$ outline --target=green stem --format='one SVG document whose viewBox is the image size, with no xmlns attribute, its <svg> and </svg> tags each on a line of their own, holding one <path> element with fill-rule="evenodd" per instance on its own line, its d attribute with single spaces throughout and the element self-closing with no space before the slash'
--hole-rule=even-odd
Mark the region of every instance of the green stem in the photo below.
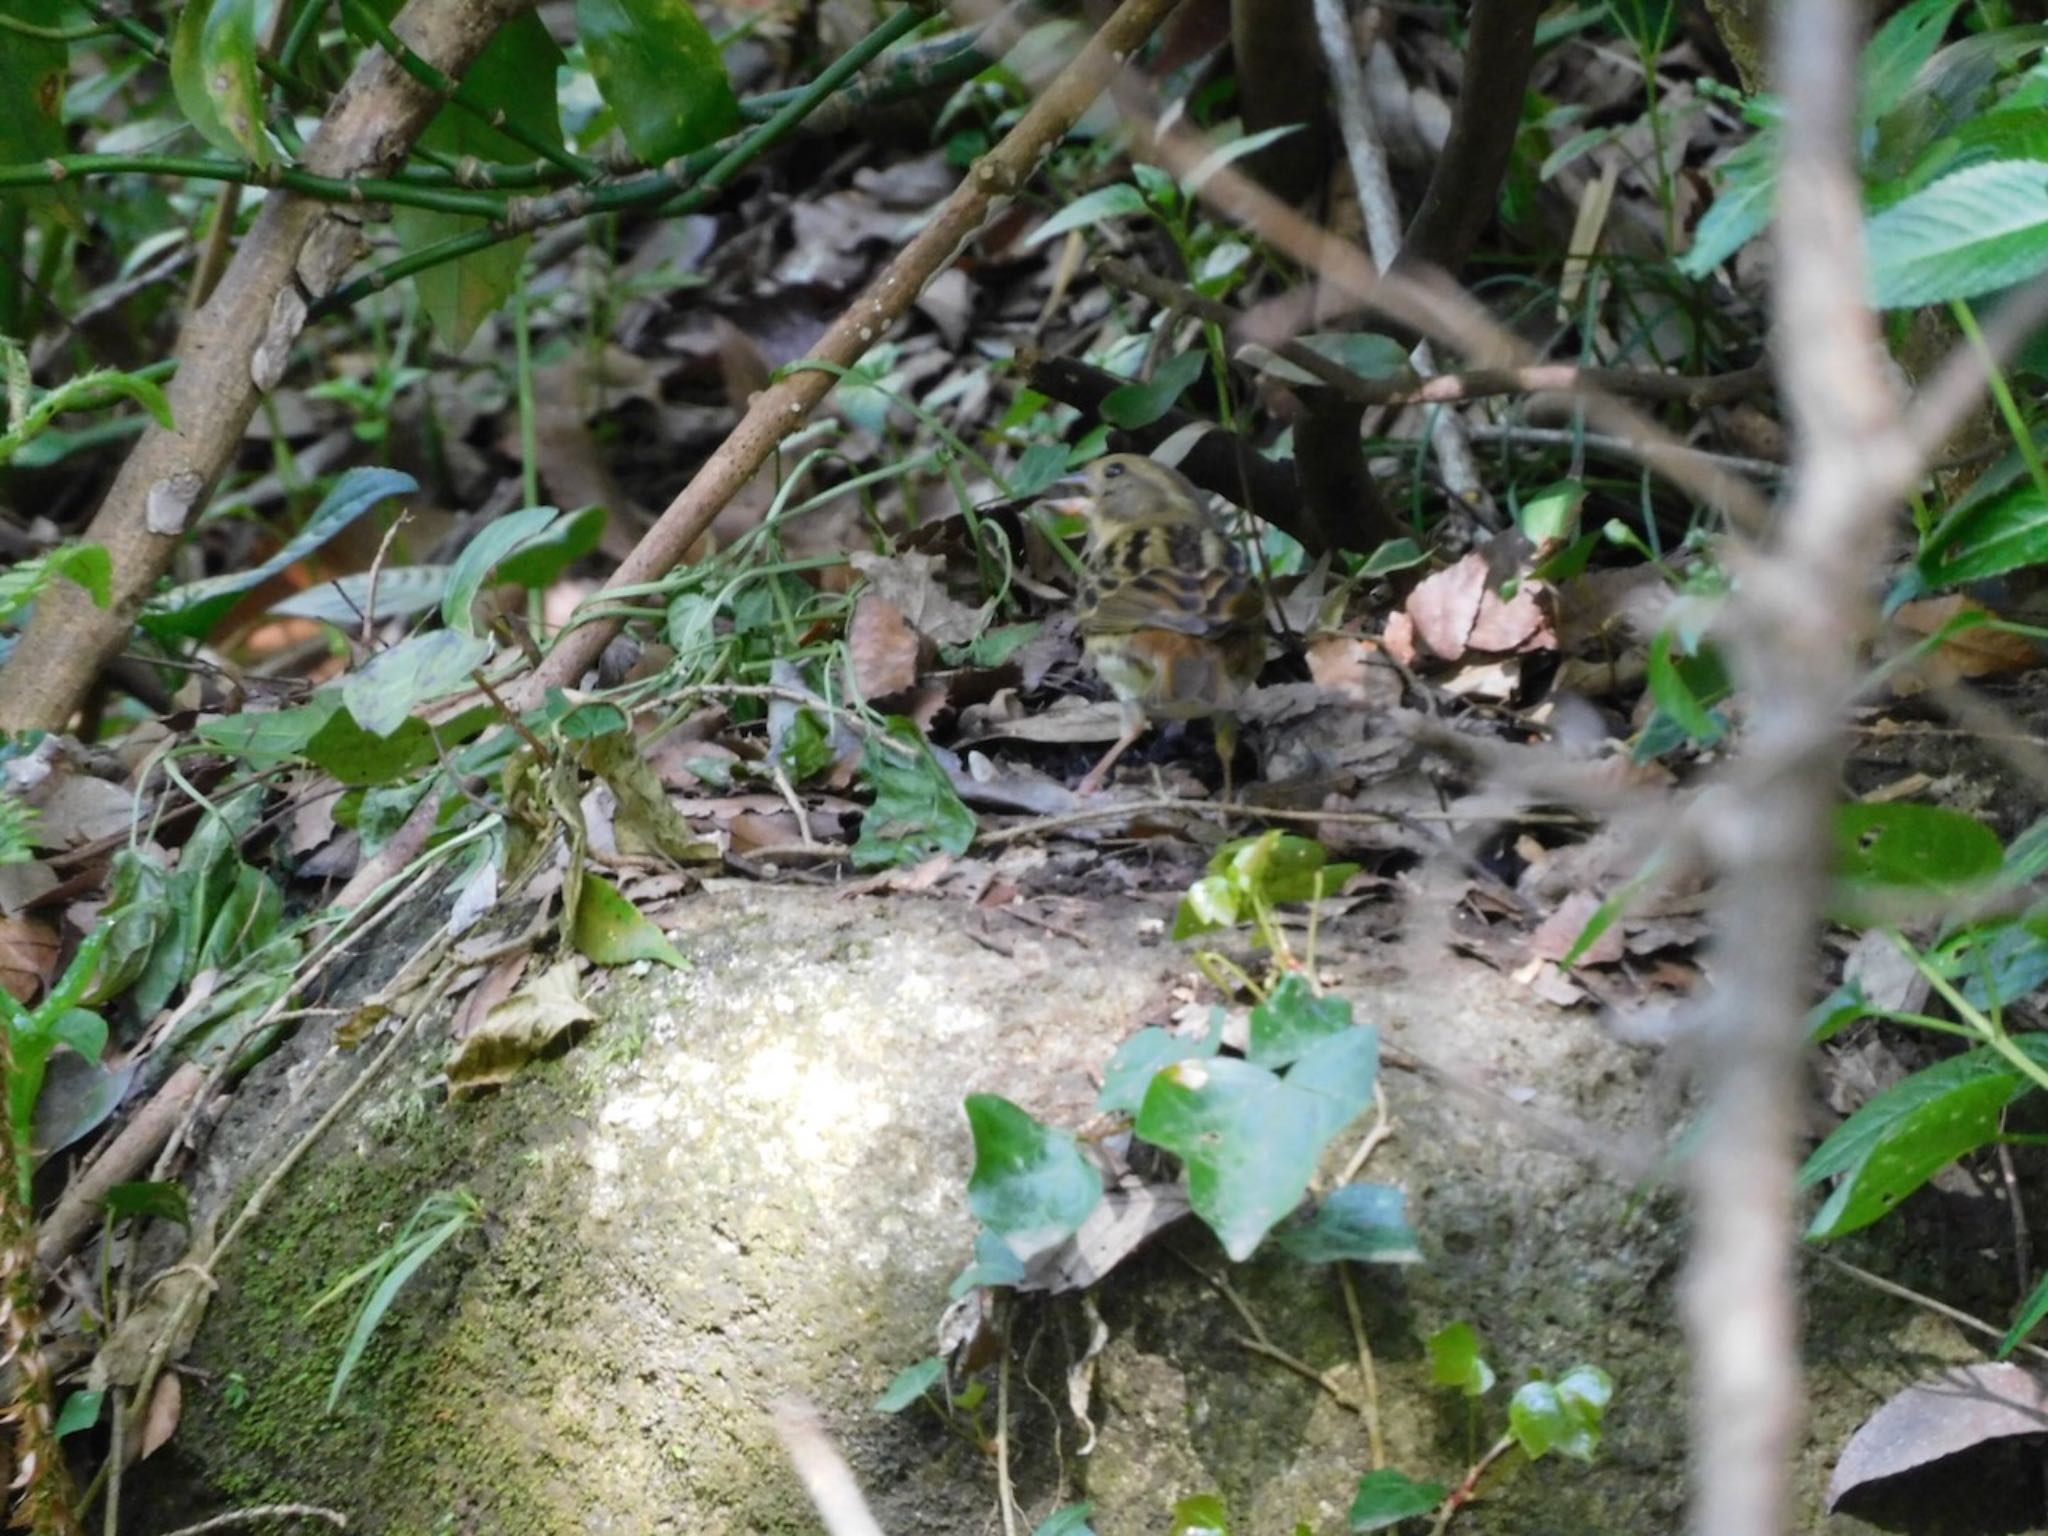
<svg viewBox="0 0 2048 1536">
<path fill-rule="evenodd" d="M 299 13 L 294 19 L 278 57 L 280 66 L 287 71 L 296 74 L 299 60 L 305 49 L 316 37 L 320 20 L 325 13 L 327 0 L 306 0 Z"/>
<path fill-rule="evenodd" d="M 83 41 L 112 33 L 115 29 L 109 24 L 103 23 L 65 28 L 40 26 L 0 13 L 0 31 L 6 31 L 44 41 L 67 43 Z"/>
<path fill-rule="evenodd" d="M 596 180 L 602 173 L 602 168 L 510 120 L 502 110 L 483 104 L 466 95 L 460 83 L 446 75 L 415 53 L 361 0 L 341 0 L 348 22 L 379 45 L 415 80 L 583 183 Z"/>
<path fill-rule="evenodd" d="M 491 228 L 451 237 L 391 262 L 334 292 L 314 307 L 314 318 L 344 310 L 416 273 L 460 259 L 546 225 L 637 206 L 681 188 L 680 194 L 656 210 L 665 218 L 693 212 L 705 205 L 741 168 L 777 144 L 841 84 L 887 46 L 923 22 L 926 13 L 910 5 L 867 36 L 753 130 L 672 161 L 664 167 L 593 188 L 571 187 L 552 197 L 528 201 Z"/>
<path fill-rule="evenodd" d="M 0 188 L 57 185 L 70 178 L 138 174 L 284 188 L 321 201 L 357 204 L 376 201 L 485 218 L 504 218 L 508 200 L 489 192 L 463 190 L 450 185 L 417 185 L 412 179 L 327 177 L 285 166 L 261 167 L 251 162 L 211 157 L 81 154 L 56 157 L 40 162 L 0 165 Z"/>
</svg>

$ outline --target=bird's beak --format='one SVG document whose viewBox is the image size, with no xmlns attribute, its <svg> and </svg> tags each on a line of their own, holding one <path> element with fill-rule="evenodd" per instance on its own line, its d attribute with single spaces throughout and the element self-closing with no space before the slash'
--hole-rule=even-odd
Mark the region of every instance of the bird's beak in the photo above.
<svg viewBox="0 0 2048 1536">
<path fill-rule="evenodd" d="M 1039 504 L 1055 515 L 1069 517 L 1086 517 L 1091 507 L 1091 498 L 1086 476 L 1082 474 L 1070 474 L 1052 483 L 1037 499 Z"/>
</svg>

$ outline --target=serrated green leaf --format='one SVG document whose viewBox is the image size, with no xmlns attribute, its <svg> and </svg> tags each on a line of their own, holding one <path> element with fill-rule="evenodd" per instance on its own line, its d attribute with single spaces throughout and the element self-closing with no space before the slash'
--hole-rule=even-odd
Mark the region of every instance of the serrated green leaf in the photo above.
<svg viewBox="0 0 2048 1536">
<path fill-rule="evenodd" d="M 2048 163 L 2013 160 L 1971 165 L 1944 177 L 1867 220 L 1870 301 L 1880 309 L 1892 309 L 1971 298 L 2011 287 L 2048 269 Z"/>
<path fill-rule="evenodd" d="M 651 167 L 709 144 L 733 130 L 738 121 L 738 107 L 719 48 L 691 6 L 682 0 L 576 0 L 576 26 L 595 82 L 635 155 Z"/>
</svg>

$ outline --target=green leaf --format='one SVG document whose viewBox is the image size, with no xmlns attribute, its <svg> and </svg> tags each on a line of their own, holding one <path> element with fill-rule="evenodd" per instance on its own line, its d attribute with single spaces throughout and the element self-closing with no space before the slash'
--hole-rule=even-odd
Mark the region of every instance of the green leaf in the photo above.
<svg viewBox="0 0 2048 1536">
<path fill-rule="evenodd" d="M 1088 227 L 1111 218 L 1149 211 L 1137 187 L 1128 183 L 1116 183 L 1085 195 L 1068 205 L 1034 230 L 1023 243 L 1023 248 L 1028 249 L 1074 229 Z"/>
<path fill-rule="evenodd" d="M 1892 309 L 1969 298 L 2007 288 L 2048 270 L 2048 163 L 2012 160 L 1970 166 L 1946 176 L 1867 220 L 1870 299 L 1880 309 Z"/>
<path fill-rule="evenodd" d="M 641 960 L 655 961 L 679 970 L 687 968 L 687 963 L 659 927 L 638 910 L 613 884 L 587 870 L 583 875 L 572 942 L 577 951 L 601 966 L 615 966 Z"/>
<path fill-rule="evenodd" d="M 885 1414 L 896 1414 L 916 1401 L 945 1377 L 945 1363 L 943 1358 L 935 1355 L 921 1360 L 898 1373 L 874 1404 L 875 1410 Z"/>
<path fill-rule="evenodd" d="M 380 503 L 391 498 L 415 494 L 420 489 L 414 477 L 396 470 L 359 466 L 342 473 L 300 530 L 266 559 L 251 566 L 172 589 L 151 603 L 140 622 L 158 639 L 202 639 L 233 606 L 237 598 L 314 553 Z M 380 599 L 385 587 L 380 585 L 379 617 L 392 612 Z M 359 609 L 344 622 L 359 621 Z"/>
<path fill-rule="evenodd" d="M 1996 1351 L 1997 1359 L 2005 1359 L 2048 1314 L 2048 1274 L 2044 1274 L 2023 1303 L 2018 1318 L 2002 1339 Z"/>
<path fill-rule="evenodd" d="M 95 1425 L 98 1421 L 106 1395 L 105 1390 L 83 1390 L 72 1392 L 67 1396 L 57 1417 L 53 1432 L 56 1438 L 60 1439 Z"/>
<path fill-rule="evenodd" d="M 1156 1073 L 1179 1061 L 1212 1057 L 1222 1048 L 1224 1018 L 1221 1008 L 1212 1008 L 1209 1027 L 1205 1036 L 1200 1038 L 1173 1035 L 1159 1028 L 1144 1028 L 1117 1048 L 1106 1070 L 1097 1108 L 1106 1113 L 1136 1114 Z"/>
<path fill-rule="evenodd" d="M 496 518 L 487 523 L 462 551 L 451 570 L 442 608 L 443 622 L 451 629 L 472 635 L 479 632 L 474 612 L 475 601 L 491 572 L 513 555 L 524 551 L 553 534 L 564 516 L 555 507 L 540 506 L 526 508 Z"/>
<path fill-rule="evenodd" d="M 1177 941 L 1235 926 L 1243 917 L 1237 885 L 1227 875 L 1210 875 L 1194 881 L 1178 905 L 1171 936 Z"/>
<path fill-rule="evenodd" d="M 1578 1366 L 1560 1382 L 1530 1381 L 1516 1391 L 1509 1407 L 1510 1433 L 1527 1456 L 1533 1461 L 1553 1452 L 1584 1462 L 1592 1461 L 1600 1445 L 1602 1417 L 1613 1392 L 1611 1379 L 1595 1366 Z"/>
<path fill-rule="evenodd" d="M 1716 652 L 1706 650 L 1691 658 L 1673 655 L 1676 639 L 1670 630 L 1661 630 L 1654 639 L 1649 653 L 1647 678 L 1652 697 L 1661 713 L 1691 740 L 1711 746 L 1725 734 L 1725 723 L 1709 706 L 1730 692 L 1729 681 Z"/>
<path fill-rule="evenodd" d="M 1153 1077 L 1135 1125 L 1140 1137 L 1179 1156 L 1186 1166 L 1191 1204 L 1236 1261 L 1248 1258 L 1268 1231 L 1299 1204 L 1326 1144 L 1349 1120 L 1344 1107 L 1370 1098 L 1375 1043 L 1369 1030 L 1353 1030 L 1318 1047 L 1285 1081 L 1266 1069 L 1231 1058 L 1179 1062 Z"/>
<path fill-rule="evenodd" d="M 167 1220 L 189 1229 L 191 1224 L 188 1192 L 180 1182 L 173 1181 L 137 1181 L 118 1184 L 109 1189 L 103 1203 L 109 1215 L 117 1219 L 150 1217 Z"/>
<path fill-rule="evenodd" d="M 439 1224 L 404 1243 L 357 1315 L 325 1404 L 325 1412 L 332 1413 L 372 1336 L 400 1292 L 413 1275 L 448 1242 L 476 1223 L 477 1215 L 471 1210 L 459 1210 L 441 1220 Z"/>
<path fill-rule="evenodd" d="M 1837 876 L 1852 886 L 1939 890 L 1951 890 L 1993 877 L 2003 864 L 2003 850 L 1995 833 L 1976 818 L 1946 807 L 1909 802 L 1844 804 L 1835 811 Z"/>
<path fill-rule="evenodd" d="M 1425 563 L 1428 557 L 1421 547 L 1414 539 L 1404 537 L 1385 542 L 1378 546 L 1360 568 L 1360 577 L 1371 579 Z"/>
<path fill-rule="evenodd" d="M 315 694 L 306 704 L 288 709 L 202 720 L 196 728 L 200 740 L 222 752 L 242 759 L 252 768 L 261 771 L 306 754 L 310 745 L 341 710 L 340 690 L 328 689 Z"/>
<path fill-rule="evenodd" d="M 650 167 L 705 146 L 729 133 L 738 124 L 738 106 L 719 48 L 691 6 L 682 0 L 576 0 L 576 26 L 594 79 L 634 154 Z"/>
<path fill-rule="evenodd" d="M 65 152 L 62 111 L 69 64 L 67 43 L 0 29 L 0 164 L 38 163 Z M 70 0 L 9 0 L 10 14 L 34 26 L 53 28 L 60 26 L 71 9 Z M 58 188 L 20 188 L 0 192 L 0 202 L 12 197 L 36 205 L 61 194 Z"/>
<path fill-rule="evenodd" d="M 1034 1529 L 1032 1536 L 1096 1536 L 1088 1521 L 1093 1509 L 1091 1501 L 1061 1507 Z"/>
<path fill-rule="evenodd" d="M 1462 1321 L 1448 1325 L 1425 1340 L 1431 1371 L 1431 1380 L 1436 1385 L 1455 1389 L 1470 1397 L 1479 1397 L 1489 1390 L 1496 1380 L 1495 1374 L 1482 1355 L 1479 1335 L 1471 1323 Z"/>
<path fill-rule="evenodd" d="M 380 738 L 388 738 L 409 719 L 417 707 L 474 685 L 472 675 L 491 654 L 488 641 L 451 629 L 419 633 L 374 656 L 362 669 L 349 675 L 341 684 L 341 697 L 351 716 L 364 730 Z"/>
<path fill-rule="evenodd" d="M 1180 180 L 1181 188 L 1190 195 L 1194 194 L 1216 173 L 1237 161 L 1301 130 L 1303 123 L 1289 123 L 1251 133 L 1214 149 Z"/>
<path fill-rule="evenodd" d="M 230 156 L 268 166 L 274 157 L 264 125 L 265 86 L 257 59 L 274 17 L 277 0 L 193 0 L 182 9 L 172 38 L 170 63 L 173 92 L 187 119 L 213 147 Z"/>
<path fill-rule="evenodd" d="M 522 543 L 518 549 L 498 562 L 497 581 L 534 590 L 546 587 L 572 564 L 597 548 L 609 516 L 601 506 L 590 506 L 562 516 L 543 535 Z"/>
<path fill-rule="evenodd" d="M 1170 1536 L 1229 1536 L 1227 1509 L 1221 1497 L 1213 1494 L 1202 1494 L 1181 1499 L 1173 1507 Z"/>
<path fill-rule="evenodd" d="M 1566 479 L 1524 497 L 1516 513 L 1517 525 L 1525 536 L 1538 545 L 1575 538 L 1579 529 L 1579 513 L 1591 491 L 1584 481 Z"/>
<path fill-rule="evenodd" d="M 2048 499 L 2030 479 L 2002 493 L 1971 504 L 1943 521 L 1930 535 L 1919 556 L 1916 567 L 1925 587 L 1930 590 L 1988 579 L 2021 568 L 2048 562 Z"/>
<path fill-rule="evenodd" d="M 1125 384 L 1110 391 L 1102 400 L 1097 413 L 1110 425 L 1127 430 L 1143 427 L 1158 421 L 1170 411 L 1180 396 L 1206 370 L 1207 358 L 1203 352 L 1192 351 L 1179 354 L 1160 365 L 1151 381 Z"/>
<path fill-rule="evenodd" d="M 1949 1163 L 1994 1141 L 2005 1108 L 2031 1084 L 1990 1050 L 1978 1050 L 1925 1068 L 1876 1096 L 1834 1131 L 1799 1172 L 1803 1187 L 1840 1172 L 1841 1179 L 1808 1226 L 1807 1237 L 1817 1240 L 1838 1237 L 1872 1224 Z"/>
<path fill-rule="evenodd" d="M 1048 1250 L 1071 1236 L 1102 1200 L 1101 1175 L 1079 1149 L 1071 1133 L 1047 1127 L 1012 1102 L 995 1095 L 976 1094 L 964 1101 L 977 1156 L 967 1192 L 971 1212 L 992 1232 L 1003 1238 L 1014 1253 L 1025 1259 Z"/>
<path fill-rule="evenodd" d="M 554 81 L 563 56 L 536 15 L 529 12 L 516 16 L 499 29 L 462 81 L 465 96 L 554 147 L 562 144 Z M 415 274 L 412 281 L 437 336 L 453 351 L 465 347 L 479 324 L 503 305 L 516 288 L 531 236 L 521 236 Z M 487 163 L 527 163 L 533 153 L 471 112 L 445 105 L 421 134 L 420 147 L 460 161 L 469 157 Z M 400 206 L 393 210 L 392 221 L 404 254 L 412 255 L 443 240 L 485 229 L 486 221 L 476 216 Z M 396 0 L 376 0 L 375 8 L 388 20 L 396 8 Z"/>
<path fill-rule="evenodd" d="M 1448 1494 L 1447 1486 L 1432 1482 L 1420 1482 L 1395 1469 L 1388 1468 L 1373 1472 L 1362 1478 L 1349 1513 L 1349 1529 L 1354 1533 L 1367 1533 L 1385 1529 L 1404 1520 L 1429 1514 L 1441 1504 Z"/>
<path fill-rule="evenodd" d="M 1414 1231 L 1405 1220 L 1405 1192 L 1390 1186 L 1354 1182 L 1330 1193 L 1307 1221 L 1286 1230 L 1275 1240 L 1281 1249 L 1300 1262 L 1318 1264 L 1345 1261 L 1385 1264 L 1421 1263 L 1422 1257 Z"/>
<path fill-rule="evenodd" d="M 1705 278 L 1767 228 L 1774 208 L 1780 136 L 1774 129 L 1765 129 L 1733 153 L 1719 166 L 1720 191 L 1695 231 L 1690 249 L 1675 262 L 1681 273 L 1698 281 Z"/>
<path fill-rule="evenodd" d="M 480 704 L 434 726 L 417 716 L 407 718 L 386 737 L 360 727 L 350 712 L 339 708 L 306 745 L 304 757 L 347 786 L 368 786 L 394 783 L 436 763 L 447 750 L 470 739 L 499 717 L 494 705 Z"/>
<path fill-rule="evenodd" d="M 1399 380 L 1413 375 L 1409 351 L 1391 337 L 1368 331 L 1306 334 L 1295 340 L 1361 378 L 1371 380 Z M 1261 371 L 1285 382 L 1303 385 L 1322 385 L 1322 379 L 1276 353 L 1260 363 Z"/>
<path fill-rule="evenodd" d="M 871 740 L 864 749 L 859 773 L 875 794 L 873 804 L 865 815 L 851 857 L 861 867 L 913 865 L 938 852 L 961 854 L 972 844 L 978 824 L 913 722 L 894 716 L 888 722 L 889 738 L 915 749 L 913 755 L 902 755 Z"/>
<path fill-rule="evenodd" d="M 1866 44 L 1861 61 L 1860 115 L 1866 125 L 1892 111 L 1904 98 L 1920 72 L 1936 52 L 1961 0 L 1914 0 L 1889 17 Z"/>
<path fill-rule="evenodd" d="M 1353 1028 L 1354 1022 L 1350 1001 L 1340 996 L 1319 997 L 1307 977 L 1295 970 L 1284 974 L 1268 996 L 1250 1011 L 1248 1060 L 1273 1070 L 1289 1065 L 1322 1040 Z"/>
<path fill-rule="evenodd" d="M 436 610 L 443 600 L 452 567 L 440 564 L 413 566 L 385 566 L 375 572 L 358 572 L 310 587 L 278 603 L 269 610 L 274 616 L 307 618 L 349 629 L 361 624 L 374 597 L 376 619 L 401 619 Z"/>
<path fill-rule="evenodd" d="M 1022 1282 L 1027 1276 L 1026 1267 L 1004 1239 L 994 1233 L 983 1230 L 976 1234 L 973 1263 L 949 1286 L 949 1299 L 956 1300 L 976 1288 L 1013 1286 Z"/>
</svg>

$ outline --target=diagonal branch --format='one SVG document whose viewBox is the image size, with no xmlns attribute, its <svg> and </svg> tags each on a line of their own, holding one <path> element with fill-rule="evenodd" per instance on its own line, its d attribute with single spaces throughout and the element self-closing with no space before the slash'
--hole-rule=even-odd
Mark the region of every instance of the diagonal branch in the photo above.
<svg viewBox="0 0 2048 1536">
<path fill-rule="evenodd" d="M 236 451 L 261 393 L 277 383 L 313 299 L 326 292 L 353 255 L 354 228 L 306 197 L 273 192 L 210 299 L 188 319 L 175 348 L 178 370 L 167 391 L 176 429 L 150 425 L 133 447 L 84 537 L 107 548 L 113 563 L 112 600 L 102 611 L 71 583 L 53 583 L 0 675 L 0 730 L 60 729 L 79 707 L 103 667 L 125 644 L 137 613 L 171 563 L 187 528 Z M 380 49 L 365 53 L 307 147 L 303 169 L 318 177 L 355 178 L 391 169 L 443 102 Z M 462 75 L 505 20 L 532 7 L 533 0 L 413 0 L 393 25 L 413 51 L 448 75 Z"/>
</svg>

